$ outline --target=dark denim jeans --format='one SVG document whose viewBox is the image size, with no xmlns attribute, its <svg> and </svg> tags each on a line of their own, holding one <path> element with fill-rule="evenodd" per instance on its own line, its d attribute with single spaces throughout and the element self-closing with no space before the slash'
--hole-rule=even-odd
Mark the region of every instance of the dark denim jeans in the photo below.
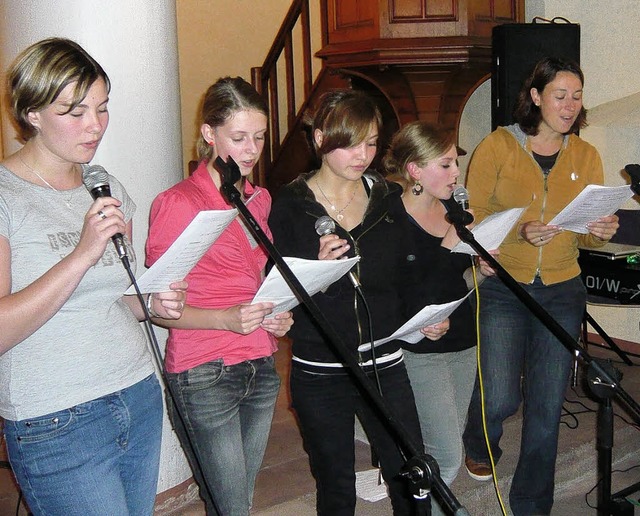
<svg viewBox="0 0 640 516">
<path fill-rule="evenodd" d="M 274 358 L 270 356 L 225 367 L 222 360 L 212 361 L 181 373 L 167 375 L 176 402 L 183 418 L 176 417 L 175 409 L 169 401 L 169 413 L 175 429 L 191 465 L 209 516 L 219 514 L 226 516 L 247 516 L 252 502 L 255 480 L 262 462 L 269 434 L 280 382 L 274 363 Z M 190 450 L 183 422 L 188 430 L 194 450 Z M 204 475 L 204 480 L 195 465 L 199 464 Z"/>
<path fill-rule="evenodd" d="M 574 356 L 511 292 L 498 278 L 489 278 L 480 287 L 481 368 L 484 390 L 487 431 L 494 459 L 498 460 L 501 454 L 499 445 L 505 419 L 516 412 L 524 399 L 520 455 L 510 491 L 510 506 L 515 516 L 549 514 L 553 503 L 555 466 L 561 410 Z M 538 278 L 532 285 L 521 285 L 565 330 L 577 340 L 586 302 L 586 292 L 580 276 L 565 282 L 545 287 Z M 479 389 L 476 381 L 465 432 L 463 437 L 467 455 L 476 461 L 488 463 L 489 459 L 483 433 Z"/>
<path fill-rule="evenodd" d="M 395 516 L 413 514 L 413 503 L 408 487 L 408 481 L 398 477 L 399 472 L 405 463 L 394 436 L 382 420 L 366 393 L 361 392 L 349 374 L 311 374 L 293 366 L 291 374 L 292 405 L 298 417 L 305 448 L 309 456 L 312 472 L 316 480 L 317 494 L 317 514 L 323 516 L 353 516 L 356 502 L 355 477 L 355 443 L 354 426 L 356 412 L 380 462 L 382 473 L 387 483 Z M 384 398 L 393 410 L 398 420 L 402 422 L 416 443 L 421 443 L 421 434 L 413 396 L 404 363 L 400 363 L 378 371 Z"/>
<path fill-rule="evenodd" d="M 148 516 L 153 513 L 158 479 L 162 425 L 162 394 L 157 378 L 152 375 L 130 387 L 88 402 L 44 416 L 20 421 L 5 421 L 5 433 L 10 462 L 29 507 L 33 515 L 70 516 L 102 515 L 107 516 Z"/>
</svg>

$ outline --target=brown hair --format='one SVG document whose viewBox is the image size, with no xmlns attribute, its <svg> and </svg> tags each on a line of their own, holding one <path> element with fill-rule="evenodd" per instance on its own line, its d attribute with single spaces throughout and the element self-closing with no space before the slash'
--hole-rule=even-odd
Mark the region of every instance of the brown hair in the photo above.
<svg viewBox="0 0 640 516">
<path fill-rule="evenodd" d="M 320 158 L 338 148 L 350 148 L 364 141 L 369 133 L 372 123 L 379 131 L 382 126 L 382 119 L 379 109 L 371 97 L 362 91 L 346 89 L 328 91 L 320 97 L 317 108 L 314 114 L 307 117 L 307 121 L 310 126 L 311 138 L 316 155 Z M 323 133 L 322 145 L 318 146 L 313 136 L 317 128 Z"/>
<path fill-rule="evenodd" d="M 539 61 L 535 66 L 531 74 L 525 81 L 519 93 L 513 112 L 514 119 L 526 134 L 533 136 L 537 134 L 542 118 L 540 107 L 534 104 L 530 91 L 534 87 L 541 94 L 546 86 L 555 79 L 559 72 L 569 72 L 578 77 L 582 85 L 584 85 L 584 75 L 578 64 L 574 61 L 551 57 L 547 57 Z M 586 110 L 583 105 L 569 132 L 574 133 L 587 126 Z"/>
</svg>

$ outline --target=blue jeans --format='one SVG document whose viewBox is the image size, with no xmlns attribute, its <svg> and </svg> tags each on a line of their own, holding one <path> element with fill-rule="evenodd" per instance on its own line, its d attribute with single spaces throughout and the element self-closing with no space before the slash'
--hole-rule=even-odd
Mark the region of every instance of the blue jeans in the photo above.
<svg viewBox="0 0 640 516">
<path fill-rule="evenodd" d="M 549 514 L 553 503 L 555 467 L 561 411 L 574 355 L 496 278 L 489 278 L 480 287 L 481 345 L 481 368 L 484 388 L 487 431 L 494 458 L 498 460 L 501 454 L 499 444 L 505 419 L 516 412 L 523 399 L 524 405 L 520 455 L 510 491 L 510 505 L 514 515 Z M 568 281 L 545 287 L 538 278 L 530 285 L 522 285 L 531 296 L 577 341 L 586 301 L 586 292 L 580 276 Z M 474 461 L 488 463 L 489 459 L 483 435 L 479 389 L 476 381 L 464 438 L 466 452 Z"/>
<path fill-rule="evenodd" d="M 404 351 L 406 367 L 414 394 L 426 453 L 435 458 L 438 463 L 442 480 L 450 486 L 456 477 L 461 466 L 463 453 L 462 435 L 467 417 L 467 413 L 476 375 L 476 346 L 462 351 L 446 353 L 414 353 L 408 350 Z M 432 515 L 445 514 L 435 498 L 436 503 L 432 503 Z"/>
<path fill-rule="evenodd" d="M 388 484 L 394 515 L 412 515 L 413 505 L 407 480 L 397 477 L 405 463 L 394 434 L 370 400 L 368 394 L 361 391 L 350 374 L 313 374 L 302 370 L 294 364 L 291 373 L 291 387 L 292 405 L 298 417 L 305 449 L 309 456 L 311 469 L 316 481 L 317 493 L 317 514 L 325 516 L 353 516 L 356 502 L 355 475 L 355 443 L 354 426 L 356 412 L 380 463 L 383 477 Z M 403 424 L 416 443 L 420 443 L 420 431 L 413 396 L 404 364 L 400 363 L 378 371 L 384 397 L 398 420 Z"/>
<path fill-rule="evenodd" d="M 5 421 L 5 434 L 10 462 L 26 501 L 34 515 L 67 516 L 148 516 L 153 513 L 158 478 L 163 411 L 161 391 L 156 376 L 152 375 L 128 388 L 76 406 L 40 417 L 18 421 Z"/>
<path fill-rule="evenodd" d="M 215 360 L 180 373 L 167 375 L 179 412 L 169 402 L 170 414 L 174 427 L 192 467 L 194 477 L 200 488 L 200 494 L 205 502 L 207 515 L 247 516 L 252 503 L 255 480 L 263 460 L 280 383 L 273 357 L 269 356 L 225 367 L 222 360 Z"/>
</svg>

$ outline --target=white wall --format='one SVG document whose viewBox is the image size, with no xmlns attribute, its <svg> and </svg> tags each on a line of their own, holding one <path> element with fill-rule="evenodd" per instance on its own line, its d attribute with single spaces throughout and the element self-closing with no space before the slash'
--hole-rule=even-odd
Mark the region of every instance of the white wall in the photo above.
<svg viewBox="0 0 640 516">
<path fill-rule="evenodd" d="M 0 68 L 3 74 L 18 52 L 32 43 L 50 36 L 61 36 L 76 40 L 102 65 L 112 81 L 109 106 L 110 125 L 92 163 L 101 164 L 121 181 L 137 205 L 133 241 L 138 261 L 138 276 L 143 272 L 144 248 L 148 227 L 148 216 L 150 204 L 157 194 L 182 178 L 182 161 L 175 2 L 171 0 L 113 0 L 106 2 L 99 0 L 3 0 L 0 4 Z M 159 491 L 165 490 L 190 477 L 191 473 L 168 422 L 165 417 Z M 3 139 L 5 155 L 20 147 L 7 117 L 3 116 Z M 156 335 L 162 350 L 166 339 L 166 332 L 156 327 Z"/>
</svg>

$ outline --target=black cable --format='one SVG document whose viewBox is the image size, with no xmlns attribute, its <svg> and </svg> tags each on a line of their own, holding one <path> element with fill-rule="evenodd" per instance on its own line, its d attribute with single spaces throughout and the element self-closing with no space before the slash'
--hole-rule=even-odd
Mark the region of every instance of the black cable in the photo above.
<svg viewBox="0 0 640 516">
<path fill-rule="evenodd" d="M 371 345 L 372 367 L 374 376 L 376 383 L 377 389 L 381 396 L 383 396 L 383 394 L 377 366 L 377 358 L 375 348 L 375 343 L 373 329 L 372 317 L 369 306 L 367 302 L 361 287 L 359 286 L 355 288 L 361 298 L 367 315 L 370 341 Z M 357 314 L 357 308 L 356 310 L 356 316 Z"/>
<path fill-rule="evenodd" d="M 598 487 L 602 481 L 601 477 L 596 483 L 585 495 L 585 502 L 588 507 L 595 509 L 599 508 L 593 505 L 589 502 L 588 497 L 594 490 L 598 488 Z M 636 468 L 640 467 L 640 464 L 638 464 L 622 470 L 615 469 L 617 470 L 612 470 L 612 473 L 625 473 L 630 471 Z"/>
</svg>

